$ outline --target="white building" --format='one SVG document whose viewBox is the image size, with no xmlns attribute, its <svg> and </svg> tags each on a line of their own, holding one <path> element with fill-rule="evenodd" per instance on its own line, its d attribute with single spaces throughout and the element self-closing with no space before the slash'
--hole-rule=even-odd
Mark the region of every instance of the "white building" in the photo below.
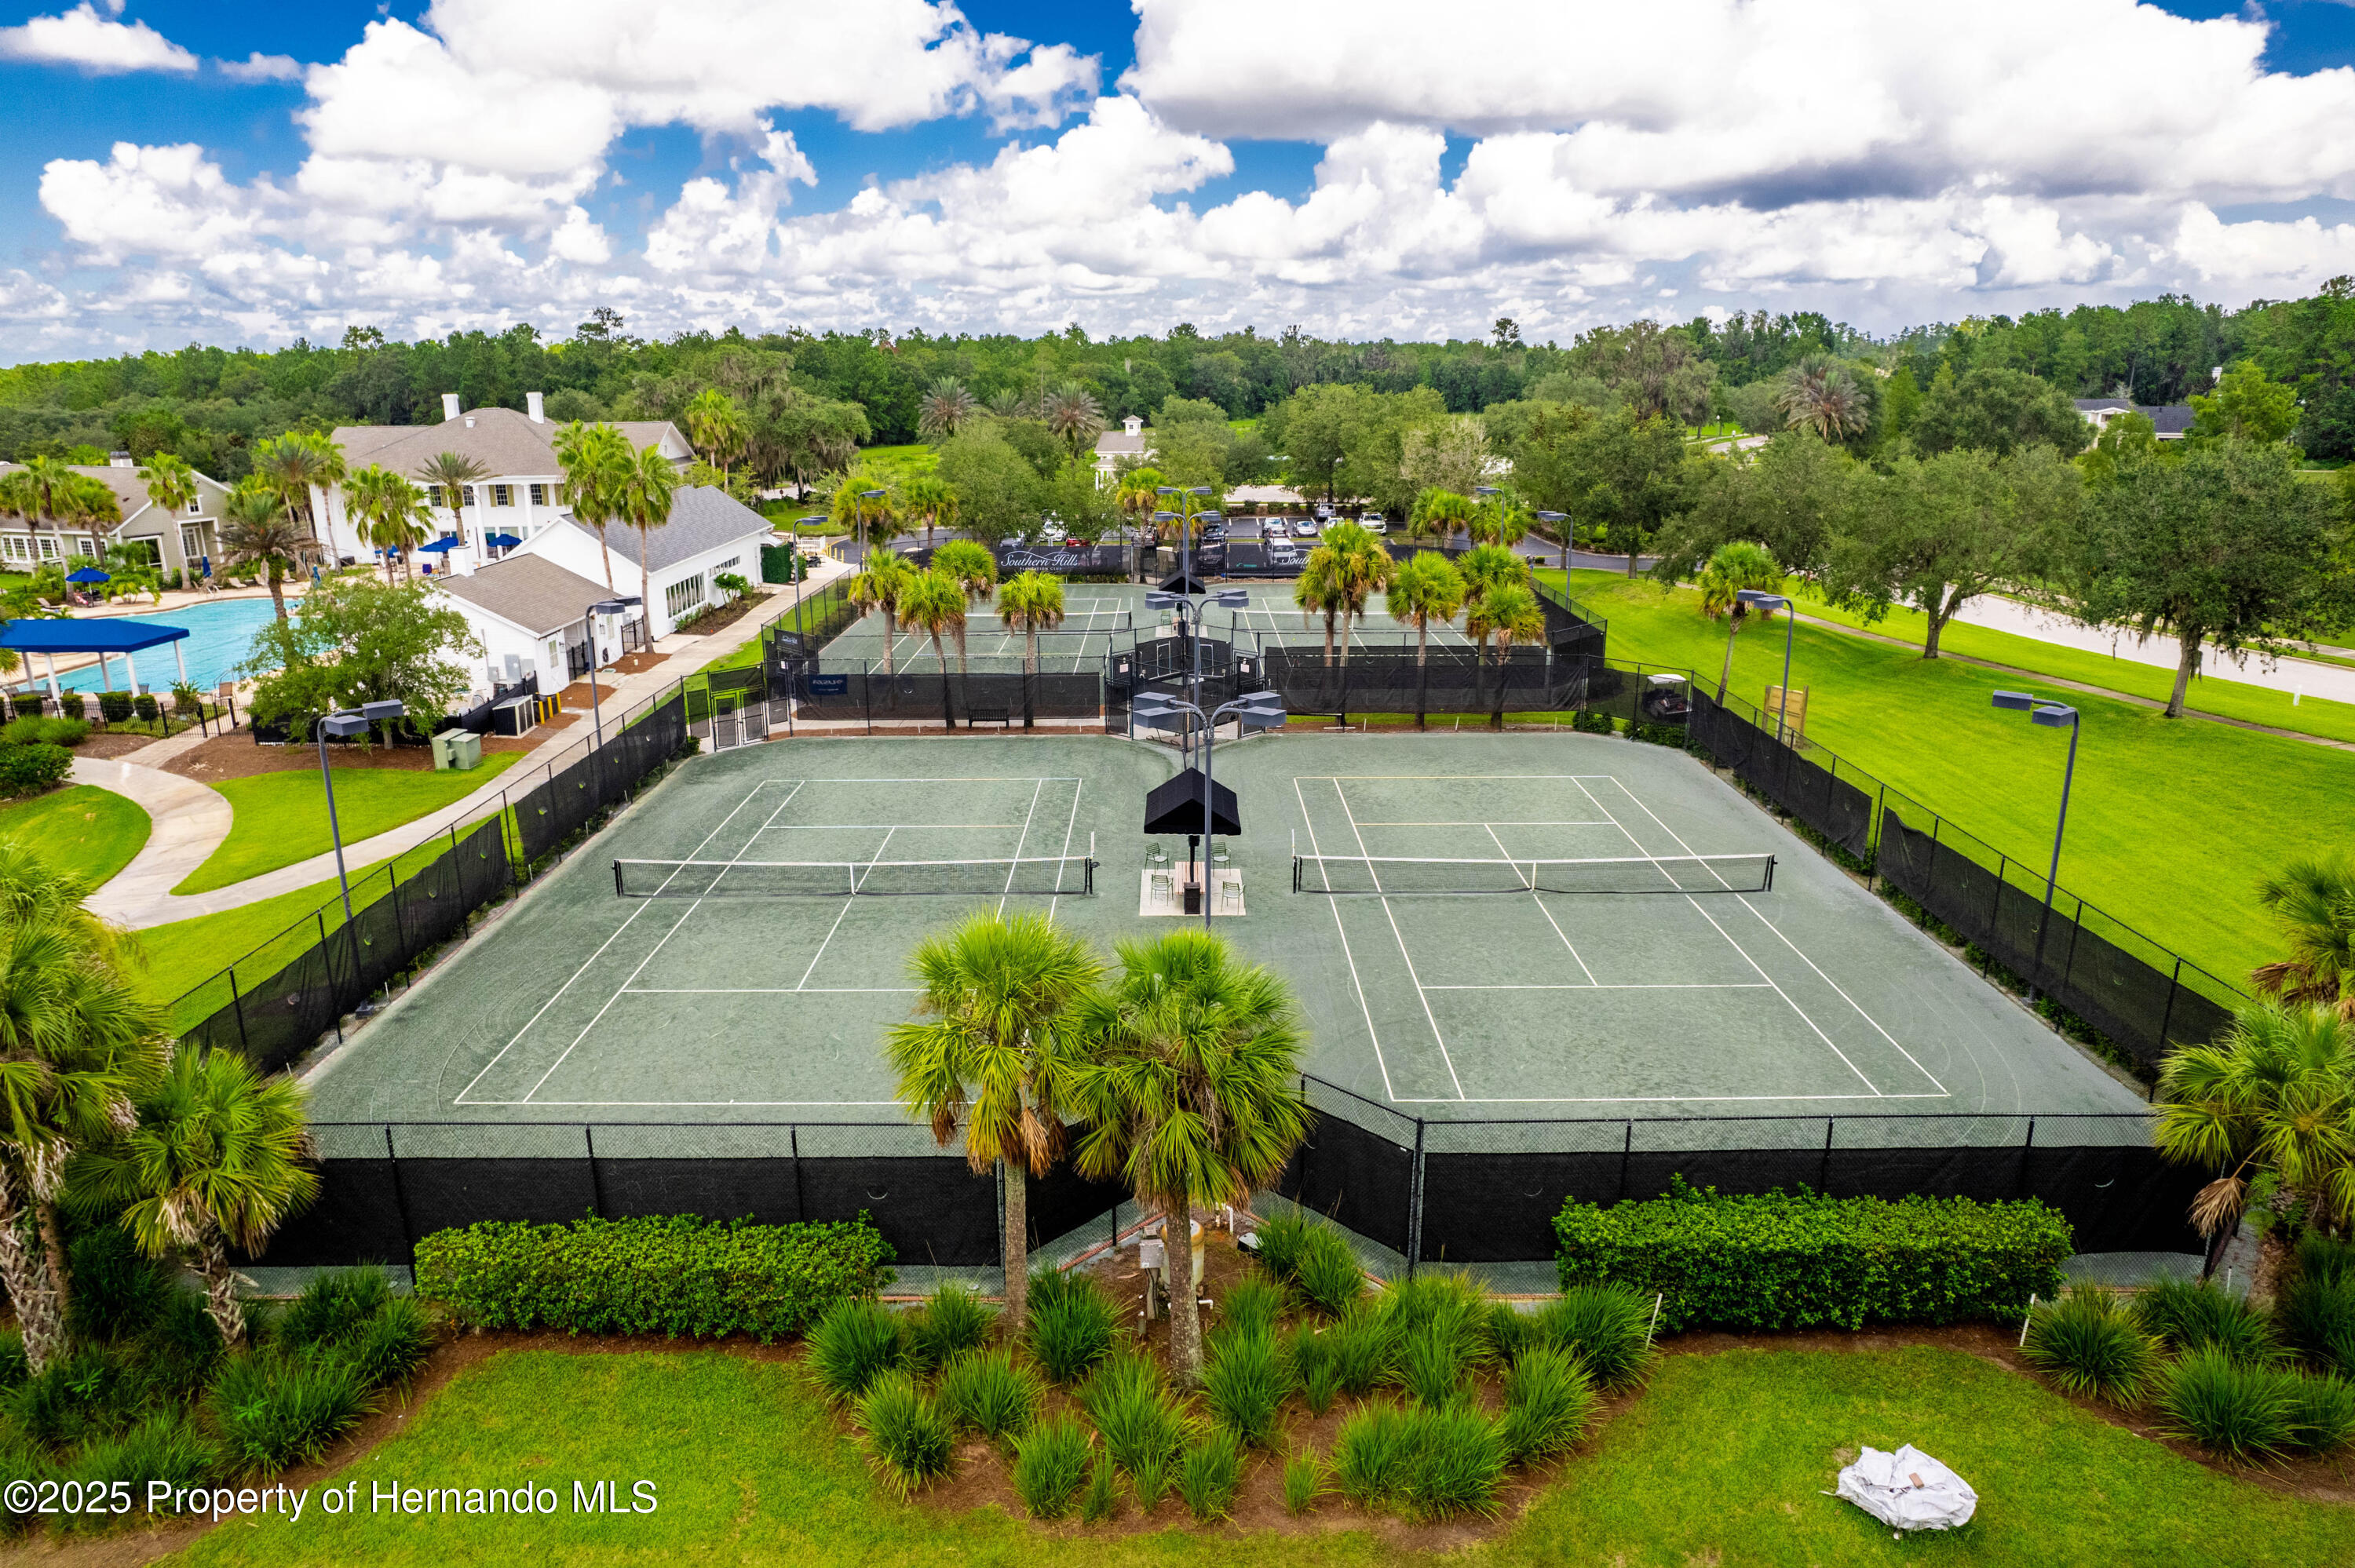
<svg viewBox="0 0 2355 1568">
<path fill-rule="evenodd" d="M 2152 419 L 2157 439 L 2162 441 L 2183 440 L 2196 418 L 2196 411 L 2189 405 L 2137 405 L 2125 398 L 2073 399 L 2077 411 L 2100 432 L 2105 429 L 2109 420 L 2130 410 Z"/>
<path fill-rule="evenodd" d="M 486 537 L 502 533 L 527 542 L 564 514 L 557 496 L 562 475 L 553 447 L 559 426 L 545 418 L 542 393 L 532 392 L 523 411 L 494 407 L 462 412 L 458 394 L 443 394 L 444 419 L 438 425 L 340 427 L 332 433 L 351 470 L 381 465 L 423 484 L 428 465 L 445 451 L 474 461 L 485 476 L 446 495 L 443 485 L 429 485 L 429 498 L 443 536 L 459 539 L 461 546 L 442 556 L 449 569 L 463 571 L 489 559 Z M 346 512 L 343 492 L 340 487 L 324 493 L 314 489 L 314 506 L 334 555 L 362 561 L 372 557 Z M 615 421 L 634 447 L 655 446 L 682 467 L 693 458 L 692 447 L 670 421 Z"/>
<path fill-rule="evenodd" d="M 182 509 L 156 506 L 139 477 L 137 461 L 126 452 L 117 452 L 106 465 L 72 465 L 73 472 L 100 480 L 114 493 L 123 521 L 101 531 L 107 544 L 144 552 L 162 571 L 200 570 L 209 556 L 217 568 L 218 549 L 216 528 L 229 487 L 199 472 L 194 475 L 195 501 Z M 70 525 L 37 524 L 13 514 L 0 514 L 0 569 L 25 571 L 44 561 L 64 561 L 69 570 L 96 553 L 89 531 Z M 22 465 L 0 462 L 0 476 L 18 470 Z"/>
<path fill-rule="evenodd" d="M 1099 436 L 1095 448 L 1095 477 L 1098 489 L 1110 488 L 1116 481 L 1119 462 L 1124 459 L 1131 461 L 1132 465 L 1150 461 L 1157 450 L 1148 444 L 1142 418 L 1128 416 L 1122 422 L 1123 428 L 1120 431 L 1106 430 Z"/>
<path fill-rule="evenodd" d="M 579 576 L 545 558 L 521 554 L 466 574 L 434 577 L 432 587 L 464 614 L 486 652 L 483 667 L 474 672 L 480 693 L 537 674 L 538 692 L 553 695 L 590 670 L 591 634 L 588 607 L 608 597 L 603 584 Z M 595 641 L 600 650 L 618 651 L 621 636 L 618 617 L 596 617 Z"/>
<path fill-rule="evenodd" d="M 687 487 L 677 491 L 668 522 L 645 535 L 646 571 L 652 591 L 644 613 L 655 640 L 670 635 L 679 622 L 726 598 L 716 579 L 725 573 L 760 581 L 760 546 L 774 539 L 771 522 L 715 487 Z M 547 519 L 517 553 L 518 556 L 540 556 L 606 590 L 609 559 L 612 593 L 637 597 L 641 587 L 639 531 L 623 522 L 609 523 L 602 548 L 597 532 L 560 512 Z M 601 663 L 609 660 L 601 644 Z"/>
</svg>

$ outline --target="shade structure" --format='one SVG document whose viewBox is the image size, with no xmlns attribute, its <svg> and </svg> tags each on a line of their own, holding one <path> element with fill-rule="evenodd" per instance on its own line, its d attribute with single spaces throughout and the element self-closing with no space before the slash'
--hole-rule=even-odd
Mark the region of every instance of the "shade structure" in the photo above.
<svg viewBox="0 0 2355 1568">
<path fill-rule="evenodd" d="M 1147 796 L 1144 831 L 1148 835 L 1200 835 L 1203 831 L 1203 801 L 1204 775 L 1199 768 L 1188 768 L 1151 790 Z M 1211 782 L 1211 832 L 1214 836 L 1239 836 L 1241 832 L 1236 795 L 1231 788 Z"/>
<path fill-rule="evenodd" d="M 420 546 L 421 553 L 445 553 L 453 549 L 464 547 L 464 541 L 453 536 L 444 536 Z"/>
<path fill-rule="evenodd" d="M 14 620 L 0 630 L 0 646 L 22 652 L 66 653 L 79 652 L 127 653 L 188 638 L 186 629 L 103 619 Z"/>
<path fill-rule="evenodd" d="M 66 580 L 72 583 L 84 584 L 102 583 L 111 580 L 111 574 L 94 567 L 85 567 L 77 570 L 67 577 Z"/>
<path fill-rule="evenodd" d="M 1198 576 L 1192 576 L 1180 572 L 1172 576 L 1159 586 L 1162 591 L 1195 596 L 1206 595 L 1209 590 L 1205 580 Z"/>
<path fill-rule="evenodd" d="M 524 542 L 522 538 L 514 535 L 502 532 L 490 535 L 485 543 L 492 548 L 509 549 L 519 547 Z"/>
</svg>

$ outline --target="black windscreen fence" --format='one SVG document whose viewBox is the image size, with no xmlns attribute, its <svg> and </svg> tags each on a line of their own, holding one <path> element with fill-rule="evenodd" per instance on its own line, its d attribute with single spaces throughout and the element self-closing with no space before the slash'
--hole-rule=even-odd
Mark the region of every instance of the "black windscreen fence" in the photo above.
<svg viewBox="0 0 2355 1568">
<path fill-rule="evenodd" d="M 1689 735 L 1719 766 L 1726 768 L 1794 817 L 1851 854 L 1863 858 L 1871 854 L 1875 805 L 1880 785 L 1824 752 L 1816 753 L 1831 764 L 1824 767 L 1775 734 L 1772 726 L 1763 727 L 1703 692 L 1693 694 Z"/>
</svg>

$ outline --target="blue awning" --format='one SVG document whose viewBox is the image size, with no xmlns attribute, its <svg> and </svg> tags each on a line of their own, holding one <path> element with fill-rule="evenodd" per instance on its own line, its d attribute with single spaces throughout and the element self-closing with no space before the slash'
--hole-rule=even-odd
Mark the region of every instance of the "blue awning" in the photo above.
<svg viewBox="0 0 2355 1568">
<path fill-rule="evenodd" d="M 66 653 L 130 653 L 189 637 L 187 629 L 98 619 L 12 620 L 0 631 L 0 646 L 22 652 Z"/>
</svg>

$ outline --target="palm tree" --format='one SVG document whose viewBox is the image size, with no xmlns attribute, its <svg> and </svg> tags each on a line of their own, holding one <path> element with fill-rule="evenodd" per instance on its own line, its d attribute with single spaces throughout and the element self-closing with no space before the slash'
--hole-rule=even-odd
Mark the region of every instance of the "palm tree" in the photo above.
<svg viewBox="0 0 2355 1568">
<path fill-rule="evenodd" d="M 933 474 L 924 474 L 911 480 L 903 488 L 902 498 L 907 514 L 922 520 L 924 532 L 924 547 L 932 548 L 932 534 L 936 525 L 954 524 L 958 506 L 958 495 L 954 486 Z"/>
<path fill-rule="evenodd" d="M 971 541 L 953 541 L 940 547 L 932 559 L 932 569 L 954 579 L 970 605 L 986 604 L 996 586 L 996 565 L 993 554 L 986 547 Z M 964 672 L 966 657 L 966 625 L 961 619 L 954 627 L 960 673 Z"/>
<path fill-rule="evenodd" d="M 125 969 L 133 951 L 127 937 L 87 911 L 88 879 L 51 869 L 21 841 L 0 839 L 0 1279 L 17 1312 L 27 1357 L 37 1372 L 62 1345 L 70 1282 L 57 1210 L 69 1161 L 79 1149 L 110 1137 L 130 1118 L 128 1096 L 159 1065 L 158 1016 Z"/>
<path fill-rule="evenodd" d="M 911 957 L 910 969 L 919 986 L 918 1020 L 893 1026 L 886 1039 L 886 1054 L 898 1078 L 897 1097 L 929 1119 L 937 1142 L 945 1147 L 963 1130 L 967 1161 L 977 1173 L 996 1165 L 1004 1172 L 1003 1271 L 1008 1333 L 1019 1334 L 1027 1308 L 1027 1176 L 1044 1176 L 1061 1151 L 1065 1129 L 1060 1104 L 1073 1059 L 1068 1024 L 1072 1008 L 1096 983 L 1102 968 L 1085 942 L 1039 914 L 1019 915 L 1008 919 L 984 911 L 945 935 L 928 938 Z"/>
<path fill-rule="evenodd" d="M 900 517 L 895 485 L 890 477 L 877 470 L 863 467 L 846 473 L 836 484 L 829 504 L 830 521 L 853 526 L 863 556 L 870 539 L 884 545 L 897 533 Z"/>
<path fill-rule="evenodd" d="M 1114 503 L 1133 528 L 1141 531 L 1143 524 L 1159 506 L 1158 490 L 1167 482 L 1159 470 L 1144 465 L 1119 475 L 1114 491 Z"/>
<path fill-rule="evenodd" d="M 60 522 L 80 524 L 89 534 L 93 561 L 102 561 L 106 556 L 105 531 L 122 522 L 121 502 L 110 486 L 91 477 L 76 473 L 57 493 L 55 501 Z"/>
<path fill-rule="evenodd" d="M 362 543 L 381 552 L 389 585 L 394 581 L 393 562 L 397 556 L 406 568 L 409 550 L 423 541 L 424 527 L 430 514 L 422 490 L 395 471 L 372 463 L 351 473 L 344 484 L 346 511 Z"/>
<path fill-rule="evenodd" d="M 1468 535 L 1474 544 L 1492 544 L 1510 547 L 1528 534 L 1530 519 L 1528 512 L 1518 501 L 1500 493 L 1477 503 L 1465 525 Z"/>
<path fill-rule="evenodd" d="M 1488 587 L 1466 615 L 1466 631 L 1478 649 L 1494 640 L 1499 679 L 1497 706 L 1491 711 L 1490 728 L 1503 729 L 1504 660 L 1506 650 L 1514 642 L 1542 642 L 1547 633 L 1546 621 L 1536 597 L 1523 582 L 1508 582 Z"/>
<path fill-rule="evenodd" d="M 906 583 L 914 574 L 901 556 L 885 554 L 868 556 L 863 569 L 849 579 L 845 589 L 850 602 L 863 611 L 879 609 L 884 619 L 886 636 L 883 662 L 887 677 L 895 674 L 898 599 Z"/>
<path fill-rule="evenodd" d="M 1427 641 L 1432 624 L 1449 625 L 1464 603 L 1466 588 L 1462 574 L 1437 551 L 1420 551 L 1400 565 L 1392 575 L 1387 589 L 1386 606 L 1392 618 L 1415 627 L 1418 634 L 1418 728 L 1427 728 Z"/>
<path fill-rule="evenodd" d="M 280 496 L 269 487 L 248 481 L 226 497 L 219 535 L 225 567 L 263 567 L 278 620 L 288 619 L 282 589 L 284 564 L 313 559 L 320 551 L 314 535 L 290 514 Z"/>
<path fill-rule="evenodd" d="M 257 1255 L 283 1221 L 314 1200 L 319 1188 L 314 1152 L 304 1115 L 304 1091 L 290 1074 L 261 1077 L 240 1055 L 183 1048 L 136 1100 L 137 1123 L 119 1139 L 90 1150 L 76 1165 L 75 1182 L 93 1204 L 121 1208 L 122 1221 L 141 1250 L 155 1259 L 184 1258 L 204 1282 L 208 1310 L 227 1346 L 242 1347 L 246 1332 L 229 1248 Z"/>
<path fill-rule="evenodd" d="M 2274 914 L 2287 938 L 2290 957 L 2254 969 L 2251 978 L 2262 990 L 2288 1002 L 2333 1009 L 2341 1019 L 2355 1024 L 2355 859 L 2341 852 L 2326 852 L 2292 861 L 2259 885 L 2259 901 Z"/>
<path fill-rule="evenodd" d="M 1790 429 L 1810 429 L 1828 441 L 1838 442 L 1864 429 L 1870 421 L 1870 408 L 1850 369 L 1826 355 L 1808 355 L 1776 377 L 1773 405 Z"/>
<path fill-rule="evenodd" d="M 1313 624 L 1320 615 L 1323 620 L 1325 639 L 1324 663 L 1328 669 L 1334 664 L 1336 623 L 1348 599 L 1338 558 L 1329 546 L 1321 545 L 1310 552 L 1295 584 L 1293 597 L 1304 613 L 1304 619 Z"/>
<path fill-rule="evenodd" d="M 23 517 L 35 527 L 44 522 L 56 525 L 64 515 L 63 500 L 76 480 L 82 478 L 69 465 L 48 456 L 36 456 L 27 459 L 22 467 L 0 481 L 5 487 L 5 509 Z"/>
<path fill-rule="evenodd" d="M 1026 728 L 1034 727 L 1029 710 L 1028 687 L 1039 673 L 1039 635 L 1042 630 L 1051 630 L 1060 625 L 1065 615 L 1063 587 L 1060 577 L 1033 570 L 1020 573 L 1003 585 L 997 593 L 1001 619 L 1006 625 L 1021 630 L 1026 637 Z"/>
<path fill-rule="evenodd" d="M 1497 546 L 1475 546 L 1454 562 L 1466 585 L 1465 605 L 1475 605 L 1490 590 L 1508 586 L 1526 586 L 1530 577 L 1527 562 L 1508 550 Z"/>
<path fill-rule="evenodd" d="M 150 503 L 161 511 L 177 514 L 184 513 L 199 499 L 195 469 L 176 454 L 158 450 L 136 471 Z"/>
<path fill-rule="evenodd" d="M 641 615 L 649 630 L 651 625 L 651 597 L 649 555 L 651 531 L 667 524 L 672 509 L 678 479 L 677 469 L 655 443 L 638 450 L 626 472 L 620 475 L 615 503 L 639 536 L 641 566 Z"/>
<path fill-rule="evenodd" d="M 1457 529 L 1468 529 L 1479 511 L 1469 498 L 1434 486 L 1425 488 L 1417 497 L 1406 519 L 1406 533 L 1411 539 L 1431 538 L 1444 546 Z"/>
<path fill-rule="evenodd" d="M 603 423 L 587 425 L 576 420 L 559 429 L 552 443 L 563 476 L 557 495 L 576 521 L 592 527 L 599 536 L 605 587 L 614 591 L 607 526 L 622 511 L 621 494 L 634 466 L 635 455 L 626 437 L 616 427 Z"/>
<path fill-rule="evenodd" d="M 900 589 L 897 609 L 900 620 L 931 640 L 942 672 L 944 726 L 954 730 L 954 715 L 943 635 L 953 635 L 963 646 L 966 614 L 966 597 L 955 579 L 935 569 L 910 574 Z"/>
<path fill-rule="evenodd" d="M 1110 987 L 1091 994 L 1077 1009 L 1073 1026 L 1085 1059 L 1071 1075 L 1070 1100 L 1085 1126 L 1074 1157 L 1081 1172 L 1095 1180 L 1122 1180 L 1141 1202 L 1162 1209 L 1173 1358 L 1178 1382 L 1189 1388 L 1200 1381 L 1201 1335 L 1190 1266 L 1193 1213 L 1199 1208 L 1246 1202 L 1253 1190 L 1270 1183 L 1308 1132 L 1310 1118 L 1300 1094 L 1298 1056 L 1305 1040 L 1296 1005 L 1285 984 L 1268 969 L 1238 962 L 1222 938 L 1190 929 L 1154 940 L 1121 944 L 1120 974 Z"/>
<path fill-rule="evenodd" d="M 251 471 L 277 494 L 291 515 L 298 517 L 324 553 L 327 543 L 319 535 L 311 498 L 314 488 L 323 493 L 341 483 L 346 476 L 346 462 L 341 448 L 324 433 L 314 431 L 291 431 L 257 444 L 252 450 Z"/>
<path fill-rule="evenodd" d="M 1048 429 L 1070 448 L 1075 459 L 1084 448 L 1092 445 L 1106 426 L 1104 417 L 1098 401 L 1077 382 L 1065 382 L 1046 397 L 1042 411 Z"/>
<path fill-rule="evenodd" d="M 956 378 L 945 376 L 931 383 L 919 402 L 918 431 L 928 441 L 937 443 L 952 436 L 979 415 L 980 404 L 972 393 Z"/>
<path fill-rule="evenodd" d="M 1038 417 L 1040 411 L 1039 404 L 1018 387 L 1007 387 L 990 396 L 986 405 L 990 414 L 1001 419 L 1026 419 Z"/>
<path fill-rule="evenodd" d="M 708 387 L 687 404 L 680 418 L 694 445 L 723 471 L 723 482 L 732 457 L 741 451 L 747 443 L 748 426 L 742 410 L 727 393 L 715 387 Z"/>
<path fill-rule="evenodd" d="M 2256 1179 L 2268 1176 L 2279 1183 L 2277 1204 L 2307 1208 L 2309 1220 L 2327 1229 L 2339 1229 L 2355 1217 L 2355 1027 L 2330 1009 L 2262 999 L 2241 1010 L 2232 1028 L 2213 1044 L 2183 1047 L 2169 1054 L 2161 1069 L 2156 1146 L 2168 1160 L 2215 1169 L 2219 1173 L 2196 1197 L 2190 1215 L 2201 1233 L 2211 1235 L 2238 1223 Z M 2275 1226 L 2266 1239 L 2271 1252 L 2286 1228 Z"/>
<path fill-rule="evenodd" d="M 1319 547 L 1333 552 L 1335 593 L 1340 603 L 1340 631 L 1339 664 L 1345 691 L 1352 623 L 1363 616 L 1371 593 L 1388 583 L 1395 564 L 1385 546 L 1359 524 L 1346 522 L 1328 528 Z"/>
<path fill-rule="evenodd" d="M 469 544 L 464 503 L 470 488 L 489 477 L 489 469 L 478 460 L 454 451 L 443 451 L 432 458 L 415 471 L 415 477 L 438 492 L 455 519 L 460 541 Z M 562 445 L 557 447 L 561 461 Z"/>
<path fill-rule="evenodd" d="M 1739 596 L 1743 590 L 1778 591 L 1785 579 L 1771 553 L 1759 544 L 1736 540 L 1716 547 L 1697 580 L 1702 612 L 1714 619 L 1721 615 L 1729 619 L 1729 632 L 1723 658 L 1717 700 L 1722 705 L 1728 685 L 1734 637 L 1742 630 L 1752 609 Z M 1771 619 L 1771 608 L 1755 612 Z"/>
</svg>

